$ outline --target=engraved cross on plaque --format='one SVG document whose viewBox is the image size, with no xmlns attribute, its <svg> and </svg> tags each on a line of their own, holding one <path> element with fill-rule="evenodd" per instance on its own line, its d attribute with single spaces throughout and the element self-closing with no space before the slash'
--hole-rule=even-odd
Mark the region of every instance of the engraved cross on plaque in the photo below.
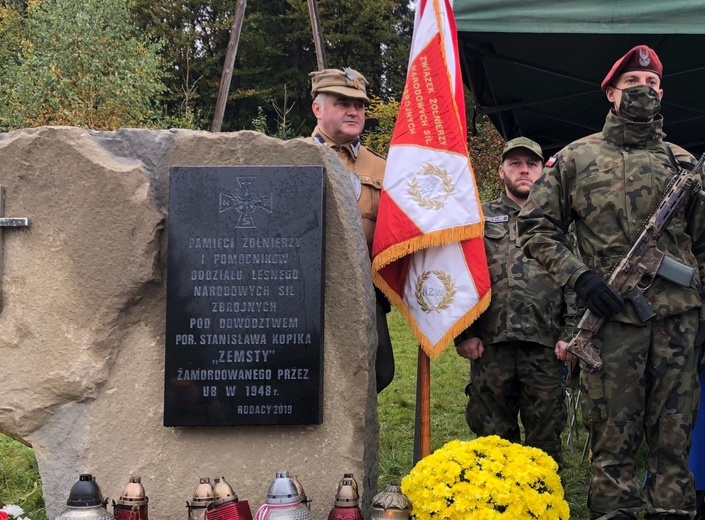
<svg viewBox="0 0 705 520">
<path fill-rule="evenodd" d="M 4 268 L 3 261 L 3 247 L 4 245 L 3 240 L 4 228 L 26 227 L 29 226 L 29 218 L 7 218 L 3 217 L 4 213 L 5 199 L 5 187 L 0 185 L 0 287 Z M 3 301 L 2 300 L 2 293 L 0 289 L 0 310 L 2 310 Z"/>
<path fill-rule="evenodd" d="M 255 210 L 261 209 L 269 213 L 272 213 L 272 193 L 264 194 L 253 188 L 255 177 L 238 177 L 237 181 L 240 189 L 232 194 L 220 194 L 220 213 L 235 208 L 239 215 L 239 219 L 235 227 L 238 228 L 255 228 L 254 215 Z"/>
</svg>

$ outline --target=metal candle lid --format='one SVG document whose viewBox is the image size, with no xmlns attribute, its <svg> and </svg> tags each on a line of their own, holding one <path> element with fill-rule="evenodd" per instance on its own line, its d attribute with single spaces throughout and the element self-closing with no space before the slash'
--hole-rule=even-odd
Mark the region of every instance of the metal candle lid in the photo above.
<svg viewBox="0 0 705 520">
<path fill-rule="evenodd" d="M 400 486 L 396 483 L 391 483 L 384 490 L 373 497 L 371 505 L 371 519 L 375 520 L 380 519 L 389 519 L 404 520 L 409 519 L 413 508 L 411 503 L 407 496 L 401 492 Z"/>
<path fill-rule="evenodd" d="M 103 502 L 102 494 L 100 488 L 91 474 L 81 474 L 78 481 L 72 486 L 69 497 L 66 504 L 71 507 L 77 507 L 90 508 L 102 506 Z"/>
<path fill-rule="evenodd" d="M 129 483 L 125 486 L 117 503 L 120 505 L 134 506 L 132 505 L 145 506 L 148 502 L 148 497 L 146 497 L 145 489 L 141 483 L 141 477 L 135 476 L 136 477 L 131 477 Z"/>
<path fill-rule="evenodd" d="M 356 507 L 359 503 L 359 496 L 357 483 L 352 473 L 346 473 L 339 483 L 335 499 L 334 505 L 338 507 Z"/>
<path fill-rule="evenodd" d="M 359 497 L 358 486 L 358 484 L 354 477 L 353 473 L 344 473 L 343 478 L 347 479 L 351 479 L 354 487 L 355 493 L 357 493 Z"/>
<path fill-rule="evenodd" d="M 211 506 L 216 506 L 230 502 L 238 501 L 238 497 L 231 486 L 226 482 L 224 477 L 214 479 L 215 485 L 213 488 L 214 498 Z"/>
<path fill-rule="evenodd" d="M 68 509 L 54 520 L 114 520 L 114 518 L 103 506 L 103 497 L 99 486 L 91 474 L 81 474 L 78 481 L 72 486 L 67 504 Z"/>
<path fill-rule="evenodd" d="M 270 486 L 267 496 L 266 501 L 267 504 L 292 504 L 302 501 L 295 484 L 286 471 L 278 471 L 274 480 Z"/>
<path fill-rule="evenodd" d="M 302 485 L 298 479 L 297 475 L 293 475 L 292 479 L 296 487 L 298 493 L 300 497 L 301 503 L 305 505 L 310 511 L 311 507 L 311 500 L 308 499 L 306 494 Z"/>
<path fill-rule="evenodd" d="M 213 501 L 214 497 L 214 490 L 208 477 L 202 477 L 198 486 L 195 491 L 193 496 L 192 507 L 205 507 Z"/>
</svg>

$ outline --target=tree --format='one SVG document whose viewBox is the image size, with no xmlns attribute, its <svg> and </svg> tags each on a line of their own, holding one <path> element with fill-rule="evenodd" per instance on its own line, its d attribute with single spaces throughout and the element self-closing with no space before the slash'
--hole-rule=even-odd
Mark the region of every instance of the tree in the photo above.
<svg viewBox="0 0 705 520">
<path fill-rule="evenodd" d="M 27 0 L 0 0 L 0 18 L 4 14 L 3 11 L 4 8 L 8 8 L 13 10 L 23 15 L 25 13 L 27 6 Z"/>
<path fill-rule="evenodd" d="M 22 16 L 20 11 L 16 8 L 10 5 L 0 4 L 0 86 L 6 76 L 6 71 L 9 67 L 18 63 L 20 43 L 22 40 Z"/>
<path fill-rule="evenodd" d="M 138 35 L 124 0 L 35 0 L 28 3 L 23 36 L 17 62 L 8 64 L 5 68 L 0 90 L 4 100 L 0 107 L 0 125 L 6 128 L 28 127 L 48 124 L 81 126 L 97 129 L 115 129 L 122 126 L 141 126 L 153 124 L 159 115 L 155 110 L 155 102 L 164 89 L 158 56 L 159 44 L 145 42 Z"/>
<path fill-rule="evenodd" d="M 205 129 L 209 127 L 217 97 L 235 4 L 235 0 L 131 0 L 131 8 L 144 35 L 152 41 L 164 43 L 160 53 L 166 72 L 164 79 L 166 90 L 163 97 L 165 113 L 188 120 L 195 127 Z"/>
<path fill-rule="evenodd" d="M 501 161 L 501 155 L 504 144 L 504 140 L 486 115 L 477 112 L 475 102 L 469 91 L 465 89 L 466 111 L 466 119 L 468 123 L 468 146 L 472 165 L 479 193 L 482 201 L 489 201 L 498 197 L 504 187 L 498 173 L 498 168 Z"/>
<path fill-rule="evenodd" d="M 226 119 L 233 128 L 242 128 L 242 123 L 255 117 L 257 106 L 263 106 L 268 119 L 274 120 L 277 116 L 267 109 L 274 102 L 281 104 L 283 93 L 283 84 L 287 86 L 289 103 L 294 107 L 290 115 L 291 127 L 300 134 L 308 135 L 316 124 L 310 109 L 311 101 L 309 72 L 316 70 L 317 66 L 307 0 L 272 0 L 268 2 L 250 2 L 244 21 L 241 41 Z M 400 97 L 404 82 L 413 22 L 413 15 L 406 0 L 318 0 L 328 68 L 352 67 L 362 73 L 370 81 L 369 92 L 386 100 Z"/>
<path fill-rule="evenodd" d="M 362 138 L 363 144 L 376 152 L 386 156 L 388 153 L 400 104 L 399 101 L 394 100 L 387 102 L 377 97 L 373 97 L 370 104 L 366 110 L 367 130 L 363 133 Z"/>
<path fill-rule="evenodd" d="M 287 116 L 291 131 L 297 135 L 309 134 L 315 124 L 311 111 L 310 80 L 307 74 L 317 67 L 307 0 L 269 0 L 265 2 L 250 1 L 247 5 L 223 126 L 224 131 L 251 128 L 255 119 L 260 127 L 264 116 L 270 133 L 277 133 L 278 117 L 276 107 L 291 107 Z M 208 128 L 216 101 L 235 4 L 235 0 L 133 0 L 133 8 L 146 35 L 166 42 L 162 55 L 170 70 L 166 82 L 169 90 L 166 98 L 167 110 L 172 113 L 188 108 L 197 116 L 199 128 Z M 400 96 L 407 64 L 413 18 L 407 0 L 318 0 L 329 67 L 349 66 L 358 69 L 370 80 L 370 92 L 388 99 Z"/>
</svg>

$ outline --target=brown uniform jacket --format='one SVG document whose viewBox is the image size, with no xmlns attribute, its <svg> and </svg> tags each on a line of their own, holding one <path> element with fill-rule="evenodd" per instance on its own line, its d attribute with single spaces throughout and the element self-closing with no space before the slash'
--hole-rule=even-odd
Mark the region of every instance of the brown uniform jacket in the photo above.
<svg viewBox="0 0 705 520">
<path fill-rule="evenodd" d="M 358 138 L 350 144 L 338 145 L 316 126 L 310 140 L 329 146 L 335 151 L 349 172 L 356 175 L 359 179 L 361 184 L 360 195 L 357 201 L 358 208 L 362 219 L 363 228 L 369 251 L 371 251 L 384 173 L 386 164 L 386 160 L 380 155 L 361 145 Z"/>
</svg>

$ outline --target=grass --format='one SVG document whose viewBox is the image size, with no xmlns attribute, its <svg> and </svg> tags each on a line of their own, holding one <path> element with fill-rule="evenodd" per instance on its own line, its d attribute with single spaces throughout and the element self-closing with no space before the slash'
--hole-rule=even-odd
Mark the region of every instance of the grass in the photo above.
<svg viewBox="0 0 705 520">
<path fill-rule="evenodd" d="M 380 473 L 379 490 L 392 482 L 397 482 L 412 469 L 413 461 L 417 356 L 418 350 L 417 343 L 407 325 L 397 311 L 393 310 L 388 319 L 395 352 L 396 372 L 393 383 L 379 395 L 380 441 Z M 456 354 L 454 348 L 447 348 L 437 360 L 431 361 L 431 449 L 435 450 L 453 439 L 469 440 L 473 437 L 465 421 L 465 410 L 466 399 L 464 391 L 468 376 L 469 363 Z M 33 450 L 0 434 L 0 504 L 14 504 L 23 508 L 26 517 L 32 520 L 46 520 L 41 485 Z M 564 447 L 566 466 L 562 474 L 565 485 L 566 498 L 569 503 L 573 520 L 586 520 L 590 517 L 585 505 L 589 472 L 588 464 L 581 456 L 587 433 L 579 427 L 579 436 L 572 447 Z"/>
<path fill-rule="evenodd" d="M 380 441 L 380 490 L 392 482 L 399 482 L 413 467 L 416 378 L 418 345 L 408 326 L 399 313 L 394 310 L 388 315 L 395 355 L 396 372 L 393 383 L 379 395 Z M 465 421 L 465 407 L 467 399 L 463 391 L 468 380 L 469 362 L 456 354 L 455 350 L 451 345 L 431 365 L 431 451 L 436 450 L 452 439 L 469 440 L 474 438 Z M 566 497 L 570 507 L 572 520 L 586 520 L 590 518 L 586 503 L 589 474 L 588 462 L 582 457 L 587 434 L 580 424 L 577 437 L 569 447 L 565 441 L 567 430 L 564 434 L 564 449 L 565 467 L 562 473 Z"/>
<path fill-rule="evenodd" d="M 0 435 L 0 506 L 13 504 L 22 508 L 26 518 L 33 520 L 46 520 L 46 514 L 36 459 L 32 449 L 8 437 Z"/>
</svg>

